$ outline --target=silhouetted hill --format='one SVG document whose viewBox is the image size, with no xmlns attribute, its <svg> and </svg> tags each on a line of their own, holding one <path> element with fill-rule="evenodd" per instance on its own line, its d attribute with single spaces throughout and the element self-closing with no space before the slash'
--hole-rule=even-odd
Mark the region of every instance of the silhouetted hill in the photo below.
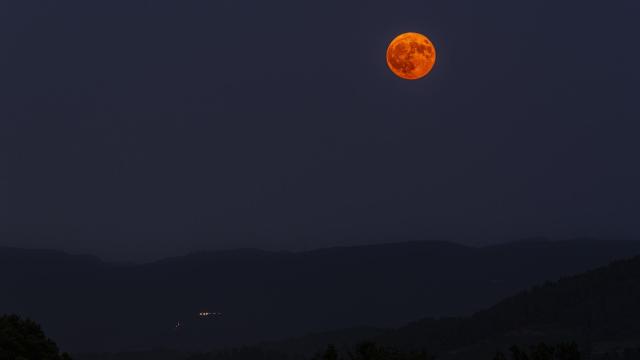
<svg viewBox="0 0 640 360">
<path fill-rule="evenodd" d="M 221 346 L 261 342 L 331 329 L 359 326 L 396 327 L 418 318 L 471 314 L 534 284 L 574 274 L 606 264 L 612 260 L 640 253 L 640 242 L 623 242 L 576 240 L 563 242 L 526 242 L 479 248 L 441 242 L 427 242 L 336 248 L 297 253 L 248 250 L 197 253 L 142 265 L 116 266 L 103 263 L 94 258 L 34 251 L 0 250 L 0 259 L 12 259 L 0 262 L 0 280 L 9 295 L 0 297 L 0 309 L 37 318 L 64 347 L 76 351 L 132 350 L 160 346 L 179 349 L 205 349 Z M 199 318 L 200 311 L 218 312 L 223 314 Z"/>
<path fill-rule="evenodd" d="M 375 339 L 385 344 L 402 347 L 434 349 L 441 353 L 443 359 L 475 359 L 483 356 L 487 358 L 498 348 L 521 343 L 548 342 L 569 340 L 578 342 L 585 353 L 593 353 L 593 357 L 616 348 L 640 347 L 640 256 L 631 259 L 614 262 L 608 266 L 554 282 L 549 282 L 505 299 L 489 309 L 478 312 L 469 318 L 425 319 L 384 334 Z"/>
</svg>

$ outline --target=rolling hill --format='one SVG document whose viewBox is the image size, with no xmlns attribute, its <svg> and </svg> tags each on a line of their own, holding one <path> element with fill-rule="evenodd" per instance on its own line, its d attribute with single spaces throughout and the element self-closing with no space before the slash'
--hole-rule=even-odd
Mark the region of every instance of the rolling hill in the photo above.
<svg viewBox="0 0 640 360">
<path fill-rule="evenodd" d="M 470 315 L 528 287 L 604 265 L 615 259 L 640 254 L 640 242 L 595 241 L 582 239 L 562 242 L 531 241 L 476 248 L 441 242 L 424 242 L 326 249 L 299 253 L 250 250 L 202 252 L 146 264 L 116 265 L 105 263 L 94 257 L 68 255 L 60 252 L 0 249 L 0 278 L 5 296 L 0 297 L 0 309 L 7 313 L 16 313 L 36 319 L 61 346 L 72 351 L 109 351 L 146 349 L 158 346 L 177 349 L 204 350 L 216 347 L 269 341 L 331 329 L 364 326 L 395 328 L 418 318 Z M 402 339 L 422 339 L 433 329 L 440 329 L 442 320 L 427 320 L 396 331 Z M 211 317 L 197 316 L 202 311 L 218 312 L 223 315 Z M 446 350 L 451 348 L 430 340 L 424 344 Z M 394 342 L 391 334 L 384 340 Z"/>
<path fill-rule="evenodd" d="M 515 344 L 529 344 L 540 342 L 576 341 L 584 352 L 595 358 L 615 349 L 640 348 L 640 256 L 629 259 L 617 261 L 607 266 L 575 276 L 564 278 L 556 282 L 548 282 L 517 294 L 502 301 L 490 308 L 464 318 L 425 319 L 375 337 L 376 341 L 401 348 L 412 347 L 431 349 L 440 353 L 442 359 L 472 359 L 482 355 L 487 358 L 498 349 Z"/>
</svg>

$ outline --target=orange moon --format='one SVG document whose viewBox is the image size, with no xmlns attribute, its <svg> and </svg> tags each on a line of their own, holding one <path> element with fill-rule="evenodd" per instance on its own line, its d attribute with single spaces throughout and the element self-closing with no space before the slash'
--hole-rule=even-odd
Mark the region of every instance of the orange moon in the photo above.
<svg viewBox="0 0 640 360">
<path fill-rule="evenodd" d="M 416 80 L 425 77 L 432 69 L 435 64 L 436 58 L 436 51 L 432 42 L 425 36 L 418 33 L 409 32 L 397 36 L 390 44 L 387 50 L 387 63 L 392 72 L 399 77 L 408 80 Z"/>
</svg>

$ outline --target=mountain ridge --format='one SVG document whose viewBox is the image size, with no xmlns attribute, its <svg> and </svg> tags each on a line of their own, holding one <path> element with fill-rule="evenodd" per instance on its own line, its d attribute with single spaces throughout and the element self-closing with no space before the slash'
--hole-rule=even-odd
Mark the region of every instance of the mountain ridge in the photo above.
<svg viewBox="0 0 640 360">
<path fill-rule="evenodd" d="M 38 252 L 20 252 L 21 260 L 0 262 L 0 279 L 9 295 L 0 298 L 0 309 L 37 319 L 64 347 L 74 351 L 130 350 L 165 345 L 178 349 L 201 350 L 207 347 L 227 346 L 284 339 L 304 333 L 352 327 L 395 328 L 419 318 L 469 315 L 532 285 L 581 272 L 620 258 L 640 254 L 640 241 L 576 241 L 542 242 L 485 247 L 473 247 L 444 242 L 415 242 L 343 247 L 302 252 L 274 252 L 246 249 L 238 251 L 201 252 L 158 262 L 120 266 L 99 262 L 84 262 L 84 258 L 50 253 L 54 261 L 43 261 Z M 196 315 L 203 311 L 222 313 L 217 317 L 205 320 Z M 48 302 L 37 302 L 42 298 L 50 298 Z M 179 331 L 174 328 L 179 321 L 181 325 Z"/>
</svg>

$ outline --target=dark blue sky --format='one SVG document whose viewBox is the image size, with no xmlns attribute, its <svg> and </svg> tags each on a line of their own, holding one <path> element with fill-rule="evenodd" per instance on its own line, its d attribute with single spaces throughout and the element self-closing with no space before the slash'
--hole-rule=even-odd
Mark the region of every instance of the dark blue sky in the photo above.
<svg viewBox="0 0 640 360">
<path fill-rule="evenodd" d="M 445 1 L 414 0 L 234 1 L 37 1 L 0 1 L 0 201 L 1 245 L 56 248 L 120 258 L 150 258 L 199 249 L 254 247 L 273 249 L 302 249 L 333 245 L 432 239 L 477 243 L 498 242 L 533 236 L 640 239 L 640 166 L 640 71 L 639 26 L 640 8 L 637 1 L 467 0 Z M 395 78 L 386 67 L 385 49 L 391 39 L 405 30 L 426 33 L 438 48 L 438 65 L 428 78 L 412 83 Z"/>
</svg>

